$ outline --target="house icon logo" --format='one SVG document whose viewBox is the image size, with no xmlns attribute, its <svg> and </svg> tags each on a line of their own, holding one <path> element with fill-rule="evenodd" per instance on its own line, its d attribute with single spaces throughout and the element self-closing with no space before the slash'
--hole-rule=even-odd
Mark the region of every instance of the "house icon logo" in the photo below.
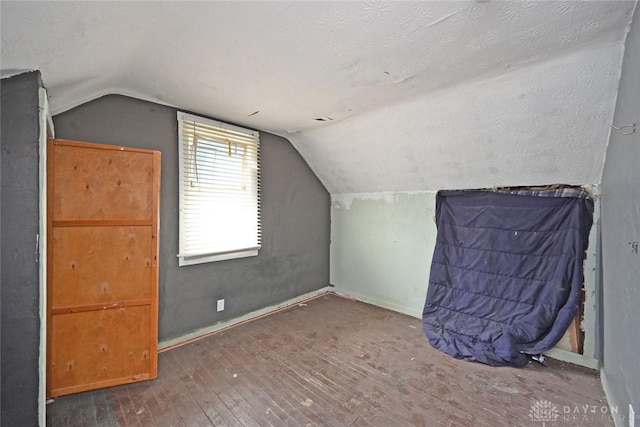
<svg viewBox="0 0 640 427">
<path fill-rule="evenodd" d="M 546 422 L 554 422 L 561 416 L 556 405 L 548 401 L 544 400 L 539 400 L 534 403 L 531 407 L 529 414 L 529 418 L 534 421 L 542 422 L 543 427 L 546 425 Z"/>
</svg>

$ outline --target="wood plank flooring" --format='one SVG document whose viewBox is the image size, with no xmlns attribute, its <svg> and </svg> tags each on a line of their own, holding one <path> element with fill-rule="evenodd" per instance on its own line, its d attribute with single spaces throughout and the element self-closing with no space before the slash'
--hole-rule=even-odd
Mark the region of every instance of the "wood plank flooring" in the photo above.
<svg viewBox="0 0 640 427">
<path fill-rule="evenodd" d="M 386 426 L 542 426 L 544 421 L 547 426 L 614 426 L 596 372 L 550 359 L 548 369 L 533 362 L 524 368 L 498 368 L 456 360 L 432 348 L 426 340 L 420 320 L 380 308 L 331 295 L 326 295 L 302 305 L 160 354 L 158 379 L 151 381 L 62 397 L 47 406 L 47 426 Z M 541 401 L 547 401 L 547 413 L 540 410 Z"/>
</svg>

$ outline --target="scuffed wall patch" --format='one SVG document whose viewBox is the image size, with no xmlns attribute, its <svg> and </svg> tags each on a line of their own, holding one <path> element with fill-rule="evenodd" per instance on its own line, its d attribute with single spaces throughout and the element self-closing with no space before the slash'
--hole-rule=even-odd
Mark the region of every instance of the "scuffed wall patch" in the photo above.
<svg viewBox="0 0 640 427">
<path fill-rule="evenodd" d="M 354 200 L 381 201 L 388 203 L 395 203 L 397 200 L 397 193 L 385 192 L 383 193 L 362 193 L 340 194 L 335 194 L 331 196 L 331 200 L 332 208 L 341 209 L 350 209 Z"/>
<path fill-rule="evenodd" d="M 354 201 L 367 201 L 382 202 L 392 204 L 394 204 L 398 202 L 399 197 L 405 196 L 409 197 L 414 195 L 435 194 L 433 191 L 409 191 L 407 192 L 389 192 L 367 193 L 355 193 L 333 194 L 331 197 L 331 206 L 335 209 L 343 209 L 350 210 Z"/>
</svg>

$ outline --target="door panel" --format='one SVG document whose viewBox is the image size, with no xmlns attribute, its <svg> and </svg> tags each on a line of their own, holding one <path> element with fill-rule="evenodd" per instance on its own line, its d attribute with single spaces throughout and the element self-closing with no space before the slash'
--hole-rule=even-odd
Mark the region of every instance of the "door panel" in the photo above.
<svg viewBox="0 0 640 427">
<path fill-rule="evenodd" d="M 52 339 L 55 343 L 51 356 L 52 371 L 50 380 L 54 385 L 59 394 L 77 391 L 78 385 L 95 384 L 99 386 L 119 384 L 139 375 L 141 380 L 149 378 L 150 363 L 149 358 L 149 306 L 132 307 L 65 314 L 53 316 L 51 327 Z"/>
<path fill-rule="evenodd" d="M 57 146 L 54 182 L 53 211 L 55 219 L 59 221 L 78 220 L 151 220 L 153 213 L 153 175 L 154 169 L 153 156 L 143 152 L 134 152 L 127 150 L 104 149 L 104 145 L 96 145 L 94 149 L 85 146 L 70 145 L 66 146 Z"/>
<path fill-rule="evenodd" d="M 47 346 L 47 396 L 55 396 L 154 378 L 157 374 L 158 266 L 157 262 L 160 153 L 155 151 L 54 139 L 48 143 L 48 218 L 47 309 L 48 323 Z"/>
<path fill-rule="evenodd" d="M 56 255 L 56 261 L 53 266 L 53 273 L 58 285 L 51 296 L 51 307 L 54 309 L 92 304 L 104 304 L 133 299 L 150 299 L 150 286 L 130 286 L 131 283 L 149 283 L 151 275 L 151 264 L 150 251 L 152 244 L 152 226 L 89 227 L 53 227 L 53 250 Z"/>
</svg>

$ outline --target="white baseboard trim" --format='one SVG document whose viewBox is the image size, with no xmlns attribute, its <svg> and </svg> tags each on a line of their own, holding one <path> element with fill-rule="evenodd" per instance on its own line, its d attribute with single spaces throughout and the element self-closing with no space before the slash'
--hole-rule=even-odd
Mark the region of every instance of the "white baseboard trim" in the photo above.
<svg viewBox="0 0 640 427">
<path fill-rule="evenodd" d="M 422 319 L 422 311 L 417 311 L 379 298 L 366 296 L 355 293 L 349 291 L 345 291 L 340 289 L 332 288 L 332 289 L 335 294 L 354 299 L 359 301 L 404 314 L 417 318 Z"/>
<path fill-rule="evenodd" d="M 597 371 L 599 368 L 599 363 L 597 359 L 565 350 L 558 348 L 554 348 L 545 352 L 544 351 L 544 355 L 549 357 L 555 359 L 585 367 Z"/>
<path fill-rule="evenodd" d="M 214 325 L 196 330 L 187 334 L 165 341 L 159 342 L 158 347 L 158 351 L 165 351 L 171 348 L 185 344 L 234 326 L 259 318 L 314 298 L 324 294 L 332 292 L 334 288 L 330 286 L 326 286 L 317 290 L 298 296 L 275 305 L 263 308 L 246 314 L 236 318 L 220 322 Z"/>
<path fill-rule="evenodd" d="M 605 371 L 602 366 L 599 371 L 601 382 L 606 399 L 611 411 L 611 391 L 608 378 Z M 623 421 L 624 423 L 625 419 L 621 418 L 619 413 L 616 414 L 618 415 L 613 417 L 613 420 L 616 427 L 624 427 Z"/>
</svg>

